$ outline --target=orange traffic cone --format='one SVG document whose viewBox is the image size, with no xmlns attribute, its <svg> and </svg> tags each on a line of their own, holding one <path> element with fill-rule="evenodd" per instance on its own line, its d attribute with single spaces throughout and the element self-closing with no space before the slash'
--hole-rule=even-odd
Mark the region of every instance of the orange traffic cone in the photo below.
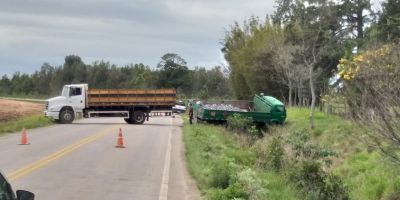
<svg viewBox="0 0 400 200">
<path fill-rule="evenodd" d="M 22 130 L 21 141 L 19 145 L 28 145 L 31 143 L 28 143 L 27 138 L 26 130 L 24 127 Z"/>
<path fill-rule="evenodd" d="M 123 146 L 123 142 L 122 131 L 120 127 L 119 132 L 117 140 L 117 143 L 115 147 L 118 148 L 125 148 L 124 144 Z"/>
</svg>

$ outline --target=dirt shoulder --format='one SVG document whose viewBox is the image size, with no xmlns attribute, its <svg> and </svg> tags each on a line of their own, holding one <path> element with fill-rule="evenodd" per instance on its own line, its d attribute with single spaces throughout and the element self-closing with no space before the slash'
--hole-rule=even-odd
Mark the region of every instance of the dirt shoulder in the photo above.
<svg viewBox="0 0 400 200">
<path fill-rule="evenodd" d="M 183 130 L 182 132 L 183 122 L 181 118 L 178 114 L 176 117 L 172 119 L 173 126 L 172 139 L 172 155 L 171 166 L 170 183 L 169 190 L 168 199 L 196 200 L 200 200 L 201 198 L 200 192 L 197 187 L 195 182 L 189 174 L 187 170 L 184 144 L 182 138 Z"/>
<path fill-rule="evenodd" d="M 10 100 L 0 99 L 0 122 L 8 121 L 12 119 L 15 119 L 21 117 L 39 114 L 43 111 L 44 107 L 44 105 L 39 103 L 27 102 L 22 101 Z"/>
</svg>

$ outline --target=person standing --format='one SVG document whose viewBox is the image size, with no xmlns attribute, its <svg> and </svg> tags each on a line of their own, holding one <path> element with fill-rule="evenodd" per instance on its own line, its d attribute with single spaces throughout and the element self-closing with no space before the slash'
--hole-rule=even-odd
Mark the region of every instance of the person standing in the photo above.
<svg viewBox="0 0 400 200">
<path fill-rule="evenodd" d="M 193 116 L 193 110 L 192 105 L 193 104 L 189 103 L 189 109 L 188 113 L 189 117 L 189 123 L 192 124 Z"/>
</svg>

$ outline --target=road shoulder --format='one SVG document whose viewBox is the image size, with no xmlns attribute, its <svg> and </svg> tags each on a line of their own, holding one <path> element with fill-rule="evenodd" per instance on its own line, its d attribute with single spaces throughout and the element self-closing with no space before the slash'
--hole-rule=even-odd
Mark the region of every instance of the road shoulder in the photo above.
<svg viewBox="0 0 400 200">
<path fill-rule="evenodd" d="M 196 200 L 201 200 L 200 193 L 194 181 L 187 171 L 186 161 L 185 154 L 185 149 L 183 143 L 182 136 L 182 132 L 183 122 L 180 116 L 176 116 L 176 117 L 172 119 L 173 130 L 172 131 L 172 152 L 170 183 L 169 188 L 168 199 Z"/>
</svg>

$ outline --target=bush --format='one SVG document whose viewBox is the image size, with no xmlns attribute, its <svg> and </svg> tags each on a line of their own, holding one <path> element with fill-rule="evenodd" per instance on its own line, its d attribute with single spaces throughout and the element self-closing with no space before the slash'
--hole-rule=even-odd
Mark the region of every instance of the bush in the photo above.
<svg viewBox="0 0 400 200">
<path fill-rule="evenodd" d="M 227 120 L 227 127 L 231 130 L 237 131 L 240 132 L 244 132 L 248 130 L 252 125 L 252 121 L 250 118 L 242 116 L 243 115 L 238 114 L 234 114 L 234 115 L 228 117 Z"/>
<path fill-rule="evenodd" d="M 247 127 L 247 131 L 246 131 L 249 135 L 253 141 L 258 139 L 259 137 L 260 139 L 260 132 L 257 128 L 256 125 L 251 125 L 248 129 Z"/>
<path fill-rule="evenodd" d="M 343 182 L 340 177 L 330 174 L 325 178 L 323 191 L 321 195 L 323 195 L 322 199 L 334 200 L 339 199 L 346 200 L 350 199 L 349 197 L 349 193 L 348 189 Z"/>
<path fill-rule="evenodd" d="M 316 200 L 349 200 L 349 195 L 348 190 L 341 179 L 337 176 L 331 174 L 327 174 L 322 168 L 320 164 L 314 161 L 303 161 L 300 165 L 293 169 L 290 174 L 290 179 L 297 183 L 297 186 L 303 190 L 304 194 L 307 198 L 305 199 Z"/>
<path fill-rule="evenodd" d="M 230 183 L 231 180 L 234 174 L 235 168 L 234 164 L 228 161 L 221 159 L 220 160 L 216 160 L 216 161 L 211 168 L 210 178 L 210 182 L 209 186 L 215 188 L 219 188 L 224 189 L 229 187 Z"/>
<path fill-rule="evenodd" d="M 288 139 L 287 143 L 290 145 L 291 149 L 294 153 L 295 158 L 294 159 L 295 162 L 307 160 L 311 160 L 320 161 L 326 165 L 330 165 L 331 161 L 329 158 L 336 155 L 336 153 L 330 149 L 324 148 L 318 145 L 311 142 L 310 139 L 310 134 L 307 130 L 303 130 L 294 132 Z"/>
<path fill-rule="evenodd" d="M 253 200 L 260 200 L 265 199 L 265 196 L 267 196 L 267 190 L 263 188 L 263 185 L 265 185 L 263 180 L 258 177 L 257 176 L 255 172 L 251 169 L 246 169 L 238 174 L 237 179 L 237 183 L 243 188 L 245 192 L 248 196 L 248 199 Z"/>
<path fill-rule="evenodd" d="M 283 168 L 285 152 L 284 149 L 282 142 L 282 138 L 279 136 L 273 136 L 273 137 L 267 140 L 261 140 L 257 142 L 254 148 L 255 154 L 256 152 L 257 161 L 257 165 L 263 169 L 269 169 L 277 171 L 279 171 Z"/>
<path fill-rule="evenodd" d="M 322 171 L 319 163 L 312 161 L 305 161 L 300 164 L 299 168 L 292 177 L 297 182 L 298 186 L 307 190 L 308 191 L 316 191 L 321 188 L 323 187 L 325 173 Z"/>
<path fill-rule="evenodd" d="M 207 199 L 212 200 L 233 200 L 231 199 L 238 200 L 242 200 L 249 199 L 249 197 L 247 193 L 245 191 L 242 186 L 241 187 L 238 183 L 234 183 L 227 188 L 225 189 L 214 189 L 209 192 L 207 196 Z"/>
<path fill-rule="evenodd" d="M 220 189 L 222 188 L 212 190 L 208 195 L 208 199 L 217 200 L 229 200 L 233 199 L 238 200 L 242 199 L 257 200 L 261 200 L 266 199 L 268 192 L 263 186 L 265 185 L 264 180 L 257 176 L 256 172 L 249 168 L 242 171 L 235 176 L 231 177 L 229 186 L 224 189 Z"/>
</svg>

